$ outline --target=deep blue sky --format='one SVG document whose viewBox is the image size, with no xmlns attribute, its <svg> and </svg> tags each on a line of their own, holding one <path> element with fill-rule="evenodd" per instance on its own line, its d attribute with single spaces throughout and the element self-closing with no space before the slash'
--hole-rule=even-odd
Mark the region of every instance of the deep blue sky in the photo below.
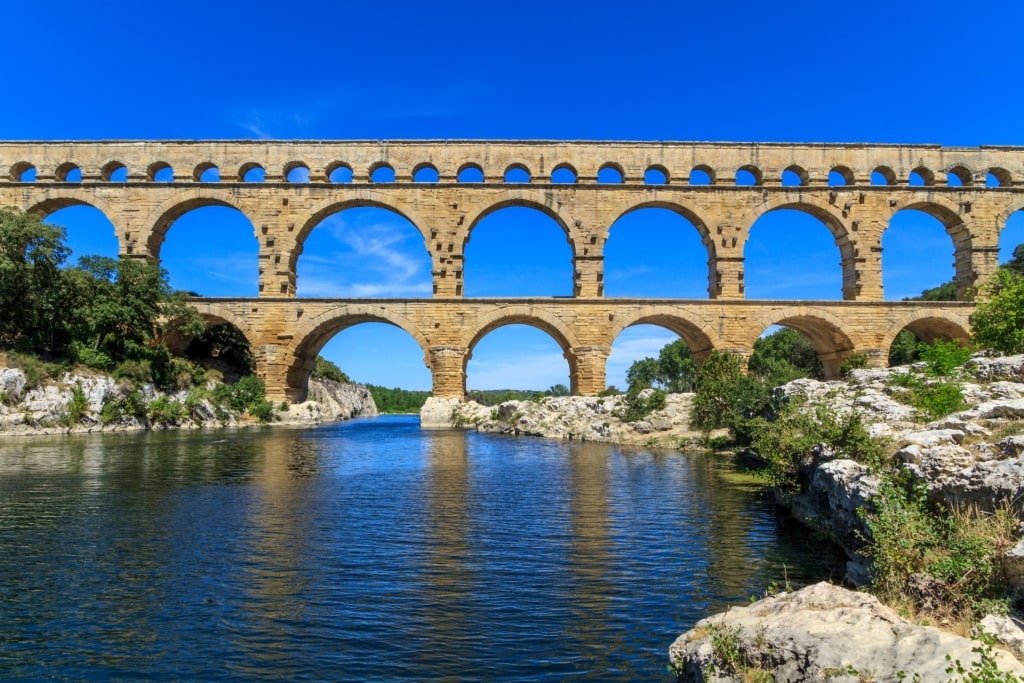
<svg viewBox="0 0 1024 683">
<path fill-rule="evenodd" d="M 536 3 L 348 3 L 80 2 L 12 3 L 4 8 L 6 54 L 0 139 L 254 138 L 497 138 L 881 142 L 1024 145 L 1022 43 L 1024 4 L 1008 2 L 938 2 Z M 411 228 L 385 212 L 344 212 L 315 230 L 300 262 L 299 295 L 415 295 L 429 287 L 429 266 Z M 568 249 L 559 230 L 532 214 L 499 211 L 474 233 L 467 262 L 467 293 L 564 294 L 569 285 Z M 781 215 L 755 227 L 747 253 L 750 297 L 839 298 L 838 253 L 822 225 L 798 215 Z M 189 214 L 172 228 L 163 255 L 174 285 L 214 296 L 255 292 L 253 230 L 243 218 L 209 209 Z M 673 243 L 664 264 L 629 255 L 640 245 L 611 233 L 607 293 L 705 297 L 702 253 L 690 227 L 675 217 L 649 213 L 647 238 Z M 470 387 L 495 387 L 513 383 L 540 389 L 567 380 L 567 367 L 553 340 L 505 327 L 481 341 L 470 364 Z M 419 349 L 399 331 L 360 326 L 338 335 L 324 351 L 359 380 L 424 388 L 430 384 Z M 887 298 L 900 298 L 952 277 L 952 243 L 937 225 L 903 213 L 885 243 Z M 622 387 L 624 369 L 636 354 L 653 353 L 672 336 L 645 329 L 628 331 L 616 344 L 609 380 Z M 523 229 L 544 249 L 530 263 L 503 263 L 487 233 Z M 52 219 L 68 226 L 77 252 L 102 251 L 103 226 L 85 212 L 66 211 Z M 202 254 L 190 252 L 189 230 L 215 230 L 225 241 Z M 794 271 L 803 273 L 803 288 L 783 276 L 795 268 L 781 256 L 790 238 L 803 246 Z M 1004 259 L 1024 235 L 1018 215 L 1004 239 Z M 673 292 L 645 290 L 653 281 Z"/>
</svg>

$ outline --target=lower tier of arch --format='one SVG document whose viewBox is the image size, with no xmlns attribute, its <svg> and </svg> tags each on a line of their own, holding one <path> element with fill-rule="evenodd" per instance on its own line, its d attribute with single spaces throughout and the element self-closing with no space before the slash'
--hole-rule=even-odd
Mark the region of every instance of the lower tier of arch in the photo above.
<svg viewBox="0 0 1024 683">
<path fill-rule="evenodd" d="M 254 299 L 193 299 L 193 305 L 209 320 L 232 322 L 248 339 L 269 400 L 302 402 L 316 356 L 331 337 L 348 327 L 369 321 L 395 325 L 409 334 L 422 349 L 426 366 L 431 370 L 434 396 L 460 398 L 466 394 L 466 364 L 476 343 L 490 331 L 511 324 L 529 325 L 546 332 L 561 348 L 569 366 L 572 393 L 595 396 L 605 388 L 607 359 L 616 336 L 629 326 L 654 323 L 677 333 L 687 342 L 699 364 L 715 349 L 750 356 L 755 341 L 772 325 L 790 326 L 808 337 L 822 361 L 828 378 L 838 377 L 840 365 L 853 354 L 865 355 L 868 367 L 885 367 L 891 342 L 902 329 L 909 329 L 923 339 L 967 339 L 974 304 L 965 302 L 904 302 L 707 300 L 509 299 L 419 299 L 385 300 L 262 298 Z"/>
</svg>

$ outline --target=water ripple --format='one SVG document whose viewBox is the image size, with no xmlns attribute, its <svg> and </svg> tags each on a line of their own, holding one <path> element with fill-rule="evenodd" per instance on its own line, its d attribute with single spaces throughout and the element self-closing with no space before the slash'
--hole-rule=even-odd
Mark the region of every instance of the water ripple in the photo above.
<svg viewBox="0 0 1024 683">
<path fill-rule="evenodd" d="M 810 581 L 840 570 L 830 550 L 777 523 L 770 505 L 748 489 L 727 484 L 728 461 L 698 455 L 450 432 L 421 432 L 412 418 L 380 418 L 313 430 L 126 435 L 10 443 L 0 447 L 0 678 L 63 680 L 237 680 L 442 681 L 665 680 L 665 652 L 672 639 L 710 611 L 758 592 L 774 580 Z"/>
</svg>

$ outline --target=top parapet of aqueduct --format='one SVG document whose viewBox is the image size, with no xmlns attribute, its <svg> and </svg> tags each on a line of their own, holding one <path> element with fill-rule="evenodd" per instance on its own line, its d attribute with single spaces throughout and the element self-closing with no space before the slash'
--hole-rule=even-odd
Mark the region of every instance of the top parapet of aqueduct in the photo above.
<svg viewBox="0 0 1024 683">
<path fill-rule="evenodd" d="M 294 168 L 308 168 L 310 182 L 325 182 L 338 167 L 351 169 L 353 182 L 369 182 L 375 169 L 388 165 L 396 183 L 412 182 L 417 171 L 428 166 L 437 172 L 439 182 L 455 182 L 463 169 L 475 167 L 486 183 L 502 183 L 507 168 L 525 168 L 534 183 L 550 182 L 552 172 L 565 167 L 578 184 L 594 184 L 602 168 L 616 169 L 624 184 L 643 184 L 646 171 L 659 170 L 668 184 L 687 184 L 694 169 L 705 172 L 713 185 L 735 185 L 737 172 L 744 170 L 757 186 L 778 186 L 785 171 L 793 172 L 804 186 L 826 186 L 831 172 L 837 172 L 847 185 L 870 185 L 872 173 L 879 172 L 889 185 L 906 186 L 914 173 L 924 185 L 943 186 L 954 175 L 958 186 L 1024 186 L 1024 147 L 993 146 L 971 147 L 944 147 L 937 145 L 788 143 L 445 140 L 378 141 L 230 140 L 193 141 L 158 140 L 150 141 L 0 141 L 0 183 L 21 183 L 26 171 L 35 170 L 35 182 L 68 182 L 77 168 L 83 182 L 106 182 L 115 170 L 125 168 L 127 182 L 155 181 L 158 172 L 170 168 L 176 182 L 198 182 L 205 169 L 217 167 L 221 182 L 241 182 L 252 167 L 265 170 L 264 182 L 283 182 Z"/>
</svg>

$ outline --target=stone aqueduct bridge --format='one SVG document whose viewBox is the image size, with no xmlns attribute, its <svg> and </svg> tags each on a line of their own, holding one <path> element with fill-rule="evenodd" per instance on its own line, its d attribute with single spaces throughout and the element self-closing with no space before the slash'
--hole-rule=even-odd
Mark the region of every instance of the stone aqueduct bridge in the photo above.
<svg viewBox="0 0 1024 683">
<path fill-rule="evenodd" d="M 997 268 L 999 236 L 1008 216 L 1024 206 L 1024 147 L 947 148 L 927 145 L 448 141 L 110 141 L 102 142 L 0 142 L 0 201 L 44 216 L 70 205 L 88 204 L 101 210 L 114 224 L 122 255 L 158 258 L 168 228 L 184 213 L 207 204 L 234 207 L 251 219 L 259 245 L 258 299 L 196 299 L 195 304 L 209 320 L 231 322 L 249 338 L 271 398 L 301 400 L 315 355 L 332 335 L 353 324 L 377 320 L 402 327 L 422 346 L 436 396 L 464 396 L 466 363 L 476 342 L 492 329 L 511 323 L 525 323 L 548 332 L 565 350 L 573 392 L 593 395 L 604 387 L 606 359 L 615 336 L 631 324 L 659 324 L 683 336 L 699 360 L 716 348 L 750 354 L 754 341 L 770 324 L 784 324 L 806 333 L 832 375 L 851 353 L 866 353 L 870 365 L 884 366 L 893 336 L 906 327 L 924 339 L 965 338 L 972 304 L 883 301 L 880 243 L 892 216 L 902 209 L 920 209 L 944 224 L 954 250 L 956 280 L 961 296 Z M 355 206 L 387 207 L 410 220 L 421 232 L 432 261 L 433 298 L 413 300 L 324 300 L 295 298 L 297 261 L 309 232 L 328 215 Z M 463 254 L 472 229 L 488 213 L 513 205 L 537 208 L 562 226 L 573 253 L 573 298 L 463 299 Z M 709 300 L 611 299 L 603 294 L 603 248 L 613 222 L 628 212 L 647 207 L 667 208 L 687 218 L 697 229 L 707 250 Z M 829 227 L 838 248 L 843 276 L 843 301 L 757 301 L 744 299 L 744 247 L 750 227 L 764 213 L 785 208 L 808 212 Z M 529 176 L 529 182 L 505 182 L 511 168 Z M 262 182 L 245 182 L 254 169 L 263 169 Z"/>
</svg>

